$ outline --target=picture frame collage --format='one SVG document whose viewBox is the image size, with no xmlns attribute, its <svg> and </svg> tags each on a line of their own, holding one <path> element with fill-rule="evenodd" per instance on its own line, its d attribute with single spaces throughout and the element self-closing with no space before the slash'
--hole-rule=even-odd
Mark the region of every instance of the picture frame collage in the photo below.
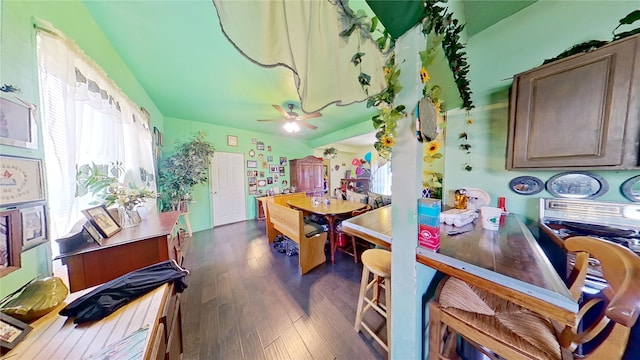
<svg viewBox="0 0 640 360">
<path fill-rule="evenodd" d="M 21 267 L 21 253 L 49 241 L 47 235 L 48 220 L 46 203 L 42 159 L 4 155 L 0 155 L 0 185 L 3 190 L 0 194 L 0 208 L 4 209 L 0 213 L 0 277 L 15 271 Z M 14 143 L 10 146 L 26 147 L 26 145 Z"/>
<path fill-rule="evenodd" d="M 253 146 L 248 152 L 248 159 L 246 160 L 247 180 L 249 195 L 261 194 L 267 191 L 267 187 L 279 184 L 286 186 L 286 180 L 282 178 L 286 175 L 286 170 L 288 162 L 286 157 L 278 157 L 270 153 L 273 151 L 273 147 L 253 137 L 251 142 Z"/>
</svg>

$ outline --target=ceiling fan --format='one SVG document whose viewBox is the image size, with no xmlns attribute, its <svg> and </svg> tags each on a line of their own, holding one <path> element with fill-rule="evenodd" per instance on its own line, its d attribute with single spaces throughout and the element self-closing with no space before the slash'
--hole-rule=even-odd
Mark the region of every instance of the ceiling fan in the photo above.
<svg viewBox="0 0 640 360">
<path fill-rule="evenodd" d="M 301 115 L 293 111 L 294 107 L 294 104 L 287 104 L 289 111 L 285 111 L 281 106 L 277 105 L 271 105 L 284 116 L 284 118 L 278 119 L 256 120 L 259 121 L 280 121 L 285 122 L 285 129 L 289 132 L 295 132 L 299 131 L 300 127 L 298 126 L 303 126 L 313 130 L 317 129 L 317 127 L 304 121 L 313 118 L 321 117 L 323 115 L 319 112 L 314 112 L 309 114 Z"/>
</svg>

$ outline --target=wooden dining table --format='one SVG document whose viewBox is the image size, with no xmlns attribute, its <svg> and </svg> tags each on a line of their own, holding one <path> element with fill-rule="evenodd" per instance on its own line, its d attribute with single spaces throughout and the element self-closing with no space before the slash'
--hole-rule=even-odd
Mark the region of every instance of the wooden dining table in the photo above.
<svg viewBox="0 0 640 360">
<path fill-rule="evenodd" d="M 339 199 L 330 199 L 329 205 L 324 203 L 323 198 L 319 198 L 317 202 L 314 202 L 314 197 L 306 197 L 287 200 L 287 204 L 291 207 L 307 213 L 311 213 L 323 216 L 327 220 L 329 229 L 330 252 L 331 262 L 333 265 L 335 262 L 335 252 L 336 248 L 335 231 L 335 223 L 336 217 L 343 215 L 350 214 L 354 211 L 359 210 L 367 206 L 365 203 L 348 201 Z"/>
<path fill-rule="evenodd" d="M 390 204 L 348 219 L 342 221 L 342 231 L 347 234 L 353 236 L 363 239 L 375 245 L 391 249 L 392 235 L 392 206 Z"/>
</svg>

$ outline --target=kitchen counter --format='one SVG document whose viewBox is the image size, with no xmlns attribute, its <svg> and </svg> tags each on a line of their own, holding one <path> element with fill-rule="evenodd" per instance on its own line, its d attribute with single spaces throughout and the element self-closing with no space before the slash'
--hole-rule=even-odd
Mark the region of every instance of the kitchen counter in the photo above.
<svg viewBox="0 0 640 360">
<path fill-rule="evenodd" d="M 416 258 L 418 262 L 484 289 L 507 300 L 546 316 L 566 325 L 571 325 L 575 322 L 578 305 L 572 298 L 565 284 L 557 273 L 531 233 L 516 215 L 510 214 L 502 217 L 499 231 L 490 231 L 482 228 L 480 218 L 473 222 L 473 230 L 457 235 L 447 235 L 448 225 L 441 224 L 440 249 L 435 252 L 418 246 Z"/>
</svg>

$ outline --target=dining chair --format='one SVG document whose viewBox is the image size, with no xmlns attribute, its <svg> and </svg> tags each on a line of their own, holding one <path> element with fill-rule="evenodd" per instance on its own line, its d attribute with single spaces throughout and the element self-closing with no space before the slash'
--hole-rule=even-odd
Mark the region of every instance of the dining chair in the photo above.
<svg viewBox="0 0 640 360">
<path fill-rule="evenodd" d="M 581 303 L 575 324 L 563 328 L 554 322 L 537 314 L 532 310 L 521 307 L 453 277 L 443 278 L 438 287 L 435 299 L 429 302 L 429 360 L 459 358 L 455 351 L 458 334 L 480 352 L 492 359 L 497 359 L 496 355 L 504 359 L 621 359 L 627 346 L 630 333 L 640 314 L 640 257 L 621 245 L 590 237 L 579 236 L 566 239 L 564 244 L 567 251 L 576 253 L 576 263 L 569 278 L 571 286 L 569 290 L 576 301 L 580 299 L 590 257 L 599 260 L 607 285 L 600 296 Z M 589 353 L 578 355 L 576 351 L 579 345 L 598 340 Z M 590 324 L 582 324 L 585 315 L 601 310 Z"/>
<path fill-rule="evenodd" d="M 336 241 L 334 245 L 335 249 L 333 251 L 338 250 L 349 255 L 353 257 L 355 263 L 358 263 L 358 254 L 357 249 L 359 245 L 364 248 L 369 248 L 369 242 L 359 242 L 357 238 L 344 232 L 342 229 L 342 222 L 336 225 L 336 239 L 348 239 L 343 246 L 338 246 L 340 241 Z M 364 209 L 356 210 L 351 212 L 350 217 L 358 216 L 373 209 L 368 205 Z"/>
</svg>

